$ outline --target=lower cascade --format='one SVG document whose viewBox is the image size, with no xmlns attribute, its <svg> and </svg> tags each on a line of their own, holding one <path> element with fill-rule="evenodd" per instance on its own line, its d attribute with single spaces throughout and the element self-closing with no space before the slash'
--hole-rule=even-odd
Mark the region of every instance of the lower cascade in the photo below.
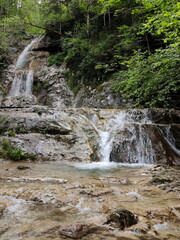
<svg viewBox="0 0 180 240">
<path fill-rule="evenodd" d="M 105 125 L 104 130 L 98 130 L 94 122 L 93 125 L 99 134 L 99 153 L 101 162 L 115 162 L 128 163 L 151 164 L 155 164 L 159 162 L 163 159 L 163 152 L 168 159 L 169 163 L 173 161 L 178 161 L 180 154 L 179 150 L 175 146 L 175 141 L 173 137 L 173 132 L 171 131 L 171 127 L 164 124 L 154 124 L 150 117 L 149 110 L 122 110 L 115 113 L 113 111 L 112 115 Z M 101 110 L 105 112 L 107 110 Z"/>
<path fill-rule="evenodd" d="M 145 131 L 144 126 L 152 123 L 147 119 L 142 119 L 140 122 L 133 120 L 133 114 L 136 114 L 136 112 L 129 114 L 128 112 L 122 111 L 113 119 L 110 119 L 106 127 L 106 132 L 100 132 L 101 141 L 100 146 L 102 157 L 102 162 L 114 161 L 126 163 L 126 162 L 131 163 L 141 163 L 151 164 L 155 163 L 155 154 L 152 147 L 152 141 L 147 132 Z"/>
</svg>

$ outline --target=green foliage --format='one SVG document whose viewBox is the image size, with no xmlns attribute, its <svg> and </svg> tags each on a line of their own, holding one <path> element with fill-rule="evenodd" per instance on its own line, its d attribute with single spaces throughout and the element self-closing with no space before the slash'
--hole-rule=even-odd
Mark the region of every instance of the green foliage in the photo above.
<svg viewBox="0 0 180 240">
<path fill-rule="evenodd" d="M 0 54 L 4 55 L 7 54 L 8 48 L 13 43 L 13 39 L 18 40 L 18 41 L 22 39 L 22 35 L 24 32 L 24 27 L 21 23 L 20 18 L 17 16 L 13 16 L 15 17 L 12 17 L 1 19 L 0 24 Z"/>
<path fill-rule="evenodd" d="M 5 140 L 4 138 L 1 145 L 2 149 L 0 151 L 0 157 L 8 159 L 15 161 L 19 161 L 28 159 L 35 160 L 36 156 L 33 154 L 29 154 L 25 152 L 19 147 L 14 147 L 11 143 L 9 139 L 5 138 Z"/>
<path fill-rule="evenodd" d="M 65 1 L 45 0 L 41 1 L 35 0 L 25 0 L 21 1 L 15 0 L 10 1 L 0 0 L 0 55 L 1 56 L 0 68 L 5 67 L 9 47 L 13 46 L 13 42 L 18 42 L 24 37 L 26 33 L 45 33 L 49 50 L 51 54 L 48 61 L 48 66 L 55 64 L 58 66 L 65 63 L 69 71 L 66 75 L 68 84 L 75 94 L 77 92 L 82 82 L 87 85 L 91 85 L 96 87 L 101 83 L 111 78 L 116 74 L 116 87 L 125 97 L 134 99 L 136 106 L 149 107 L 173 107 L 175 103 L 174 99 L 179 97 L 178 79 L 179 69 L 178 55 L 180 40 L 180 4 L 178 0 L 100 0 L 93 1 L 88 0 L 71 0 Z M 37 83 L 36 88 L 38 92 L 42 86 Z"/>
<path fill-rule="evenodd" d="M 161 35 L 162 36 L 165 43 L 171 43 L 180 42 L 180 4 L 178 0 L 166 1 L 162 0 L 156 1 L 146 1 L 142 0 L 143 6 L 143 7 L 149 11 L 151 11 L 151 14 L 147 16 L 147 18 L 145 22 L 142 26 L 142 32 L 140 33 L 147 32 L 148 32 L 155 36 Z"/>
<path fill-rule="evenodd" d="M 161 49 L 157 50 L 154 54 L 143 53 L 139 51 L 127 61 L 124 63 L 127 67 L 127 70 L 119 71 L 116 75 L 117 82 L 114 84 L 114 88 L 123 94 L 124 97 L 136 100 L 135 101 L 135 106 L 154 107 L 178 107 L 178 101 L 177 97 L 180 93 L 180 50 L 179 46 L 172 46 L 165 49 Z"/>
<path fill-rule="evenodd" d="M 66 71 L 65 73 L 64 71 L 64 76 L 67 82 L 67 84 L 68 86 L 75 95 L 77 94 L 80 88 L 80 86 L 77 81 L 77 75 L 74 74 L 68 71 Z"/>
<path fill-rule="evenodd" d="M 63 61 L 64 61 L 64 57 L 62 53 L 56 53 L 58 54 L 51 55 L 48 60 L 48 66 L 54 65 L 54 64 L 58 66 L 62 65 Z"/>
<path fill-rule="evenodd" d="M 16 131 L 14 130 L 9 130 L 7 134 L 9 135 L 7 136 L 14 137 L 16 136 Z"/>
<path fill-rule="evenodd" d="M 2 144 L 2 149 L 6 151 L 10 148 L 10 143 L 9 139 L 3 139 Z"/>
<path fill-rule="evenodd" d="M 73 74 L 73 78 L 80 79 L 87 85 L 96 85 L 100 83 L 106 79 L 110 73 L 114 71 L 114 62 L 112 61 L 113 55 L 112 49 L 114 48 L 114 43 L 117 40 L 113 38 L 113 35 L 106 35 L 102 41 L 92 41 L 86 38 L 82 39 L 78 37 L 76 38 L 68 38 L 64 40 L 63 47 L 63 55 L 65 55 L 64 62 Z M 72 78 L 71 76 L 71 81 L 73 81 Z"/>
</svg>

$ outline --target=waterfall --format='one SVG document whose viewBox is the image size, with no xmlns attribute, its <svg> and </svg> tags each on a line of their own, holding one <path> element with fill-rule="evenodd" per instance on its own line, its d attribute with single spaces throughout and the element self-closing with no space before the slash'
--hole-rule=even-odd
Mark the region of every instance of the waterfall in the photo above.
<svg viewBox="0 0 180 240">
<path fill-rule="evenodd" d="M 110 140 L 110 133 L 107 131 L 101 131 L 99 132 L 100 138 L 100 143 L 99 143 L 101 155 L 101 161 L 105 163 L 109 162 L 109 158 L 111 150 L 112 140 L 111 138 Z"/>
<path fill-rule="evenodd" d="M 33 46 L 36 42 L 39 39 L 34 39 L 22 52 L 17 60 L 15 68 L 15 76 L 10 90 L 9 95 L 10 96 L 14 97 L 22 95 L 32 95 L 32 88 L 34 77 L 34 71 L 30 69 L 29 65 L 30 65 L 29 55 Z"/>
<path fill-rule="evenodd" d="M 27 74 L 26 83 L 25 90 L 25 94 L 28 95 L 32 95 L 32 88 L 34 77 L 34 71 L 33 70 L 29 70 Z"/>
<path fill-rule="evenodd" d="M 16 69 L 21 69 L 21 70 L 25 68 L 28 64 L 28 57 L 32 48 L 34 44 L 35 42 L 36 44 L 37 39 L 33 39 L 35 40 L 32 40 L 30 44 L 26 47 L 25 48 L 21 54 L 20 55 L 18 59 L 17 60 L 16 65 Z"/>
<path fill-rule="evenodd" d="M 135 111 L 129 111 L 124 110 L 109 120 L 106 126 L 105 131 L 100 130 L 99 132 L 100 140 L 99 144 L 100 150 L 99 149 L 100 154 L 101 162 L 120 161 L 116 158 L 122 158 L 120 162 L 139 163 L 145 164 L 143 163 L 153 164 L 155 157 L 152 145 L 151 139 L 144 129 L 147 124 L 153 124 L 147 117 L 147 113 L 145 111 L 140 113 L 140 114 Z"/>
</svg>

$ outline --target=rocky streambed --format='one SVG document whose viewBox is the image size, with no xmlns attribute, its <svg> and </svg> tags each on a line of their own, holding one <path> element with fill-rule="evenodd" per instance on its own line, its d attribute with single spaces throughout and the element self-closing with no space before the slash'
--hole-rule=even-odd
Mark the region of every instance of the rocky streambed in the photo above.
<svg viewBox="0 0 180 240">
<path fill-rule="evenodd" d="M 14 163 L 6 161 L 2 161 L 0 171 L 0 239 L 5 240 L 38 240 L 53 239 L 57 240 L 66 239 L 98 240 L 102 239 L 113 240 L 148 240 L 178 240 L 180 236 L 179 226 L 180 218 L 179 191 L 179 185 L 173 192 L 173 184 L 171 189 L 162 190 L 154 184 L 155 174 L 162 178 L 163 171 L 167 171 L 171 178 L 171 183 L 176 183 L 179 176 L 179 168 L 165 168 L 161 166 L 149 167 L 131 166 L 97 163 L 93 163 L 87 164 L 83 163 L 43 162 L 36 163 L 28 162 Z M 118 209 L 124 209 L 133 213 L 138 222 L 129 227 L 125 225 L 124 230 L 118 225 L 108 220 Z"/>
</svg>

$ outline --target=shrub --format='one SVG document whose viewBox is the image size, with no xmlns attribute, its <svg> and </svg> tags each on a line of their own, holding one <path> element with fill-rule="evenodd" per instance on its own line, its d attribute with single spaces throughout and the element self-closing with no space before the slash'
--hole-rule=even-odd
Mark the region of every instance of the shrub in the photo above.
<svg viewBox="0 0 180 240">
<path fill-rule="evenodd" d="M 18 161 L 23 160 L 27 158 L 27 154 L 24 152 L 23 152 L 21 148 L 17 147 L 13 147 L 12 149 L 12 147 L 8 149 L 6 153 L 8 159 L 9 158 L 11 160 Z"/>
<path fill-rule="evenodd" d="M 120 92 L 124 97 L 132 99 L 135 101 L 135 106 L 152 107 L 178 107 L 178 103 L 180 95 L 180 56 L 179 46 L 172 46 L 165 49 L 161 49 L 157 50 L 154 54 L 142 53 L 139 51 L 133 56 L 125 63 L 128 70 L 120 71 L 115 76 L 117 82 L 113 85 L 116 90 Z"/>
<path fill-rule="evenodd" d="M 55 65 L 59 66 L 63 64 L 64 57 L 62 53 L 59 53 L 55 54 L 49 57 L 48 62 L 48 66 L 51 66 L 55 64 Z"/>
<path fill-rule="evenodd" d="M 10 140 L 6 138 L 7 139 L 3 139 L 2 144 L 2 149 L 0 151 L 0 157 L 5 157 L 3 158 L 9 159 L 14 161 L 18 161 L 28 159 L 28 158 L 32 160 L 35 160 L 36 156 L 33 154 L 28 154 L 28 153 L 23 151 L 20 147 L 16 147 L 11 144 Z"/>
</svg>

